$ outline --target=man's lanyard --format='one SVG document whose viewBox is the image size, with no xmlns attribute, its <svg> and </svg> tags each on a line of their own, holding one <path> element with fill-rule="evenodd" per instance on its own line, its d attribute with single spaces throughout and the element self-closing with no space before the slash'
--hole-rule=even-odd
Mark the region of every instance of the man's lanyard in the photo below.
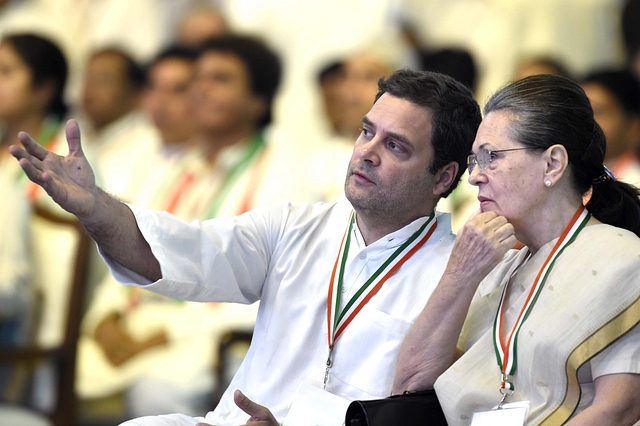
<svg viewBox="0 0 640 426">
<path fill-rule="evenodd" d="M 581 206 L 575 214 L 559 238 L 540 270 L 532 286 L 522 309 L 506 341 L 503 337 L 503 331 L 505 303 L 509 285 L 519 269 L 530 258 L 529 253 L 512 273 L 503 290 L 493 327 L 493 340 L 497 359 L 501 372 L 501 382 L 500 391 L 503 395 L 501 405 L 514 391 L 514 386 L 511 379 L 517 368 L 517 343 L 518 335 L 523 324 L 529 315 L 556 260 L 567 246 L 572 243 L 589 220 L 591 216 L 584 206 Z"/>
<path fill-rule="evenodd" d="M 328 293 L 327 310 L 328 344 L 329 350 L 323 386 L 326 390 L 329 371 L 332 365 L 332 352 L 338 338 L 364 306 L 378 291 L 387 280 L 430 238 L 437 226 L 437 220 L 434 215 L 430 216 L 422 226 L 389 257 L 357 291 L 341 310 L 341 299 L 345 267 L 347 261 L 352 232 L 356 215 L 352 211 L 347 229 L 341 243 L 331 276 Z"/>
<path fill-rule="evenodd" d="M 205 218 L 212 218 L 217 216 L 222 206 L 224 201 L 237 181 L 242 175 L 243 171 L 248 168 L 252 161 L 265 146 L 264 136 L 262 132 L 259 132 L 248 144 L 241 158 L 231 167 L 224 180 L 221 187 L 212 203 L 212 204 Z M 250 187 L 248 191 L 252 190 Z"/>
</svg>

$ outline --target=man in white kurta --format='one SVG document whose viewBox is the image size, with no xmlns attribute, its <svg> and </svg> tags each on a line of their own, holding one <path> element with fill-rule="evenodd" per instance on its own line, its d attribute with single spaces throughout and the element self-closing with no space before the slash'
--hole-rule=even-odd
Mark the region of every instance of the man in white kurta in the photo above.
<svg viewBox="0 0 640 426">
<path fill-rule="evenodd" d="M 341 425 L 348 402 L 357 398 L 377 398 L 390 394 L 396 357 L 401 342 L 437 284 L 453 244 L 449 216 L 435 213 L 438 199 L 450 193 L 464 171 L 465 159 L 482 116 L 469 90 L 448 76 L 402 69 L 381 82 L 377 99 L 363 120 L 363 130 L 355 144 L 344 188 L 348 200 L 295 207 L 268 207 L 233 218 L 220 218 L 188 224 L 165 213 L 158 213 L 127 206 L 95 187 L 88 163 L 82 157 L 78 128 L 72 121 L 67 128 L 71 155 L 62 159 L 47 152 L 24 134 L 21 140 L 29 154 L 15 146 L 11 150 L 32 180 L 44 186 L 55 201 L 77 214 L 102 251 L 118 279 L 184 300 L 245 302 L 261 300 L 251 348 L 217 409 L 203 419 L 178 414 L 132 420 L 127 425 L 157 425 L 236 424 L 259 421 L 266 425 L 311 423 L 326 425 Z M 41 160 L 33 163 L 31 155 Z"/>
<path fill-rule="evenodd" d="M 252 344 L 246 358 L 217 408 L 205 418 L 211 424 L 243 424 L 247 417 L 233 402 L 233 390 L 239 389 L 269 408 L 279 420 L 286 417 L 301 384 L 308 382 L 322 388 L 328 352 L 327 333 L 327 291 L 333 266 L 352 211 L 351 205 L 345 199 L 331 204 L 318 204 L 297 208 L 287 206 L 253 211 L 234 219 L 219 218 L 202 223 L 185 224 L 170 216 L 133 207 L 140 228 L 163 267 L 163 279 L 145 288 L 179 299 L 249 303 L 261 301 Z M 405 334 L 433 291 L 445 267 L 454 239 L 450 229 L 450 215 L 439 215 L 437 228 L 424 246 L 399 269 L 367 304 L 338 341 L 334 350 L 334 362 L 327 385 L 331 392 L 347 400 L 378 398 L 390 395 L 396 354 Z M 352 231 L 355 242 L 351 247 L 345 272 L 346 295 L 354 293 L 379 266 L 427 220 L 422 218 L 366 247 L 357 228 Z M 115 276 L 123 282 L 145 284 L 149 282 L 109 261 Z M 195 238 L 202 243 L 192 245 Z"/>
</svg>

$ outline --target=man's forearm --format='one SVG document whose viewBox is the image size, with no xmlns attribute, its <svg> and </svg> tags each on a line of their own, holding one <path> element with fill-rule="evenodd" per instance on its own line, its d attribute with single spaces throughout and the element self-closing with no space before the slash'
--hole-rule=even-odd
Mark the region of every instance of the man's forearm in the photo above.
<svg viewBox="0 0 640 426">
<path fill-rule="evenodd" d="M 153 254 L 148 243 L 144 238 L 138 226 L 133 213 L 127 206 L 112 196 L 99 189 L 98 204 L 94 214 L 90 217 L 78 217 L 103 252 L 121 265 L 147 278 L 152 281 L 156 281 L 162 277 L 159 263 Z"/>
</svg>

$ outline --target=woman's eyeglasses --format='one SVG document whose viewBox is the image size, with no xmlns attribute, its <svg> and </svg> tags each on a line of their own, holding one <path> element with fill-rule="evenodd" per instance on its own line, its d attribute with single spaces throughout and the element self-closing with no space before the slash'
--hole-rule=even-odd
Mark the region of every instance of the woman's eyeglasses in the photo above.
<svg viewBox="0 0 640 426">
<path fill-rule="evenodd" d="M 480 170 L 486 170 L 489 166 L 491 162 L 495 157 L 495 153 L 532 149 L 535 149 L 531 147 L 524 147 L 520 148 L 516 148 L 496 150 L 490 150 L 486 148 L 480 149 L 477 154 L 472 154 L 468 156 L 467 160 L 468 172 L 471 173 L 475 169 L 476 165 L 479 166 Z"/>
</svg>

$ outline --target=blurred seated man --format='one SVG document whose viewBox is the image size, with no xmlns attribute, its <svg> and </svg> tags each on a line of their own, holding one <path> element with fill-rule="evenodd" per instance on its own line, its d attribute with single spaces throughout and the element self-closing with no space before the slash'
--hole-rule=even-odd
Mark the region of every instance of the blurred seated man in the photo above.
<svg viewBox="0 0 640 426">
<path fill-rule="evenodd" d="M 296 177 L 302 175 L 305 166 L 297 155 L 297 151 L 281 149 L 281 145 L 271 126 L 273 104 L 281 77 L 280 57 L 260 40 L 249 36 L 228 35 L 207 40 L 201 47 L 195 65 L 194 79 L 188 92 L 197 134 L 194 139 L 204 158 L 210 171 L 204 179 L 193 183 L 176 213 L 180 217 L 204 219 L 220 216 L 234 216 L 255 207 L 290 201 L 300 203 L 312 200 L 312 193 Z"/>
<path fill-rule="evenodd" d="M 96 157 L 96 171 L 106 190 L 125 199 L 131 198 L 128 193 L 130 182 L 135 180 L 133 174 L 141 169 L 140 162 L 153 153 L 159 142 L 159 135 L 151 122 L 139 108 L 140 98 L 144 82 L 144 71 L 125 51 L 113 48 L 107 48 L 94 52 L 89 58 L 84 77 L 82 92 L 82 111 L 86 117 L 87 123 L 82 124 L 88 147 L 92 148 Z"/>
<path fill-rule="evenodd" d="M 343 78 L 341 88 L 341 97 L 343 118 L 337 129 L 337 133 L 351 140 L 357 137 L 362 127 L 362 117 L 367 113 L 378 90 L 377 83 L 379 79 L 387 77 L 398 68 L 400 60 L 393 51 L 393 46 L 382 42 L 375 45 L 371 44 L 355 52 L 343 60 Z"/>
<path fill-rule="evenodd" d="M 197 55 L 194 50 L 176 45 L 163 51 L 148 65 L 146 83 L 142 98 L 141 108 L 149 117 L 160 134 L 161 142 L 153 158 L 149 160 L 153 167 L 145 167 L 143 173 L 139 173 L 137 182 L 132 182 L 131 194 L 136 203 L 173 213 L 181 198 L 189 188 L 190 183 L 206 172 L 201 152 L 195 147 L 194 138 L 197 133 L 196 124 L 192 113 L 188 95 L 189 87 L 194 75 L 194 65 Z"/>
<path fill-rule="evenodd" d="M 612 171 L 615 176 L 625 182 L 638 186 L 640 185 L 640 158 L 637 151 L 640 146 L 640 81 L 628 70 L 605 70 L 592 73 L 584 78 L 581 83 L 591 103 L 596 121 L 603 130 L 607 139 L 607 149 L 605 159 L 605 165 Z"/>
<path fill-rule="evenodd" d="M 342 114 L 341 92 L 342 82 L 344 78 L 344 67 L 342 61 L 332 61 L 321 68 L 317 75 L 317 81 L 321 94 L 322 108 L 327 120 L 327 124 L 330 129 L 329 131 L 337 134 L 339 131 Z"/>
<path fill-rule="evenodd" d="M 322 201 L 331 201 L 343 195 L 344 170 L 347 166 L 353 150 L 353 141 L 362 130 L 362 118 L 370 109 L 378 89 L 378 81 L 388 76 L 401 67 L 403 45 L 402 40 L 391 37 L 384 40 L 379 39 L 371 40 L 339 60 L 332 61 L 322 67 L 318 73 L 317 81 L 320 92 L 325 125 L 313 143 L 308 143 L 309 148 L 303 155 L 308 161 L 306 174 L 314 184 L 308 187 L 308 191 L 312 191 L 316 199 Z"/>
<path fill-rule="evenodd" d="M 108 396 L 125 391 L 128 416 L 139 416 L 179 411 L 190 413 L 201 412 L 209 400 L 214 383 L 213 370 L 216 330 L 222 331 L 221 322 L 234 319 L 238 325 L 237 315 L 242 315 L 248 328 L 252 327 L 253 308 L 211 306 L 185 302 L 181 303 L 143 291 L 122 286 L 109 275 L 98 287 L 84 320 L 78 352 L 77 392 L 82 398 L 89 399 Z M 204 162 L 193 144 L 195 128 L 188 100 L 188 88 L 193 76 L 195 52 L 182 47 L 171 47 L 159 54 L 148 67 L 142 105 L 162 135 L 162 144 L 155 155 L 147 159 L 147 166 L 129 191 L 134 202 L 144 206 L 173 213 L 178 208 L 182 194 L 188 190 L 188 182 L 204 172 Z M 232 308 L 236 316 L 228 314 Z"/>
</svg>

